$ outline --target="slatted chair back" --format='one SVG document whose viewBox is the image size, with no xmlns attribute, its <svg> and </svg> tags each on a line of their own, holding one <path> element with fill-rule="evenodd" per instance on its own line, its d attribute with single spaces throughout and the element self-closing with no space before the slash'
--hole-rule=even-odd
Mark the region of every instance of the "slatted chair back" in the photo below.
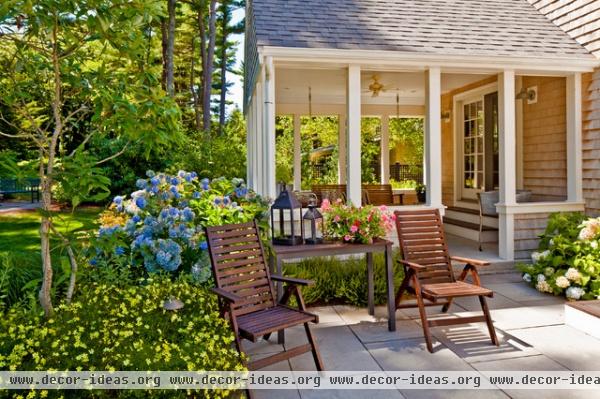
<svg viewBox="0 0 600 399">
<path fill-rule="evenodd" d="M 235 315 L 243 315 L 275 306 L 275 294 L 271 281 L 263 246 L 260 237 L 259 230 L 255 222 L 248 223 L 206 228 L 209 253 L 211 260 L 213 276 L 217 287 L 244 298 L 242 302 L 233 308 Z"/>
<path fill-rule="evenodd" d="M 396 211 L 396 227 L 403 260 L 423 266 L 427 269 L 419 273 L 419 280 L 421 284 L 430 284 L 454 282 L 455 278 L 452 267 L 439 210 L 434 209 L 430 210 Z"/>
<path fill-rule="evenodd" d="M 378 206 L 383 205 L 394 205 L 393 189 L 390 184 L 363 184 L 362 188 L 367 191 L 370 203 L 372 205 Z"/>
</svg>

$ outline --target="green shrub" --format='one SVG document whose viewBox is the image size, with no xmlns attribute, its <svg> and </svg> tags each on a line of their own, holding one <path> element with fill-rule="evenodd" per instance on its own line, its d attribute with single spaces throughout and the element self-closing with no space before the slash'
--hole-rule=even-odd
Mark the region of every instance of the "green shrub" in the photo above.
<svg viewBox="0 0 600 399">
<path fill-rule="evenodd" d="M 541 236 L 539 251 L 532 253 L 532 264 L 520 264 L 516 267 L 523 272 L 523 279 L 529 283 L 541 292 L 551 293 L 558 296 L 563 294 L 568 300 L 591 299 L 600 297 L 600 219 L 586 219 L 584 215 L 579 213 L 554 213 L 549 218 L 546 230 Z"/>
<path fill-rule="evenodd" d="M 307 304 L 343 303 L 358 306 L 365 306 L 367 302 L 367 282 L 366 259 L 362 258 L 354 258 L 343 260 L 333 258 L 321 258 L 307 259 L 297 263 L 285 264 L 283 269 L 286 276 L 311 280 L 315 281 L 315 285 L 302 288 L 302 293 Z M 375 288 L 374 292 L 375 304 L 384 304 L 387 300 L 386 278 L 385 274 L 384 257 L 377 253 L 374 257 L 374 276 Z M 396 266 L 394 270 L 394 283 L 397 288 L 403 279 L 403 270 Z"/>
<path fill-rule="evenodd" d="M 83 278 L 80 284 L 78 294 L 71 305 L 63 304 L 57 307 L 53 318 L 45 321 L 41 313 L 25 312 L 16 306 L 3 313 L 0 322 L 0 369 L 29 371 L 44 370 L 115 370 L 132 371 L 155 370 L 170 371 L 225 370 L 238 371 L 243 370 L 239 355 L 232 345 L 234 337 L 226 322 L 219 314 L 214 296 L 204 288 L 195 284 L 188 278 L 181 278 L 175 281 L 159 274 L 141 284 L 131 284 L 127 280 L 117 284 L 98 281 L 98 272 L 94 271 L 95 279 Z M 78 391 L 76 397 L 124 397 L 128 396 L 149 397 L 188 397 L 189 392 L 175 391 L 117 391 Z M 183 309 L 176 311 L 163 310 L 163 302 L 170 297 L 179 299 L 185 304 Z M 229 391 L 205 391 L 204 395 L 208 397 L 224 397 L 230 395 Z M 59 396 L 60 392 L 50 391 L 50 395 Z"/>
</svg>

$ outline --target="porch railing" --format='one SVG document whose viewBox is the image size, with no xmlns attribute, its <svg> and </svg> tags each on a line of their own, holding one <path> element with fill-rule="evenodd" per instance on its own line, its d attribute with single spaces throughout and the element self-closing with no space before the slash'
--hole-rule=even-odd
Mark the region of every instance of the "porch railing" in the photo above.
<svg viewBox="0 0 600 399">
<path fill-rule="evenodd" d="M 413 165 L 396 163 L 390 165 L 390 179 L 400 182 L 410 180 L 416 181 L 417 183 L 422 184 L 423 182 L 423 169 L 422 165 Z M 312 164 L 312 175 L 313 179 L 317 180 L 322 178 L 326 175 L 328 166 L 323 164 Z M 375 181 L 380 181 L 380 170 L 379 163 L 373 162 L 370 166 L 375 177 Z"/>
</svg>

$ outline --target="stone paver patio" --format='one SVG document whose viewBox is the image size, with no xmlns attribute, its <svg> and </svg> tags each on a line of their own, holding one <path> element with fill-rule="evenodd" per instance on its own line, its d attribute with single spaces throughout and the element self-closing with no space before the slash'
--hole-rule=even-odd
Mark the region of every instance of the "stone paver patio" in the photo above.
<svg viewBox="0 0 600 399">
<path fill-rule="evenodd" d="M 459 371 L 490 370 L 535 370 L 540 371 L 599 370 L 600 340 L 564 324 L 564 300 L 539 293 L 521 281 L 519 273 L 483 274 L 482 283 L 495 291 L 494 298 L 488 301 L 501 343 L 500 347 L 492 346 L 483 323 L 479 324 L 433 328 L 435 354 L 428 353 L 424 342 L 417 309 L 397 310 L 397 332 L 388 332 L 384 307 L 377 307 L 375 316 L 369 316 L 366 309 L 347 306 L 336 306 L 312 308 L 320 317 L 320 324 L 313 326 L 327 371 L 378 371 L 437 370 Z M 300 390 L 255 391 L 257 398 L 371 398 L 567 398 L 589 398 L 594 396 L 594 391 L 509 390 L 368 390 Z M 313 371 L 315 366 L 309 353 L 299 357 L 273 365 L 267 370 L 280 370 Z M 448 314 L 467 315 L 480 308 L 474 299 L 457 299 Z M 272 337 L 271 342 L 261 342 L 248 346 L 250 354 L 258 357 L 281 349 Z M 291 328 L 286 335 L 286 345 L 293 346 L 304 342 L 303 330 Z M 440 309 L 431 307 L 427 311 L 433 314 Z"/>
</svg>

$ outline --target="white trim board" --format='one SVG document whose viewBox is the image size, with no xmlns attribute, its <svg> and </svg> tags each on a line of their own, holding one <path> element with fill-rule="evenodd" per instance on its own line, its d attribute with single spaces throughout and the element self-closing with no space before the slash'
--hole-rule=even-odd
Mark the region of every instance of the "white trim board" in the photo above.
<svg viewBox="0 0 600 399">
<path fill-rule="evenodd" d="M 352 63 L 364 63 L 364 69 L 376 68 L 380 66 L 428 69 L 432 67 L 439 67 L 447 71 L 470 71 L 477 68 L 481 72 L 495 73 L 507 69 L 514 69 L 516 73 L 529 72 L 590 72 L 596 67 L 600 66 L 600 60 L 592 58 L 585 60 L 577 58 L 561 57 L 546 58 L 538 57 L 529 57 L 458 55 L 419 54 L 412 52 L 373 50 L 314 48 L 299 48 L 268 46 L 259 46 L 259 54 L 273 56 L 279 62 L 331 63 L 340 65 Z"/>
</svg>

